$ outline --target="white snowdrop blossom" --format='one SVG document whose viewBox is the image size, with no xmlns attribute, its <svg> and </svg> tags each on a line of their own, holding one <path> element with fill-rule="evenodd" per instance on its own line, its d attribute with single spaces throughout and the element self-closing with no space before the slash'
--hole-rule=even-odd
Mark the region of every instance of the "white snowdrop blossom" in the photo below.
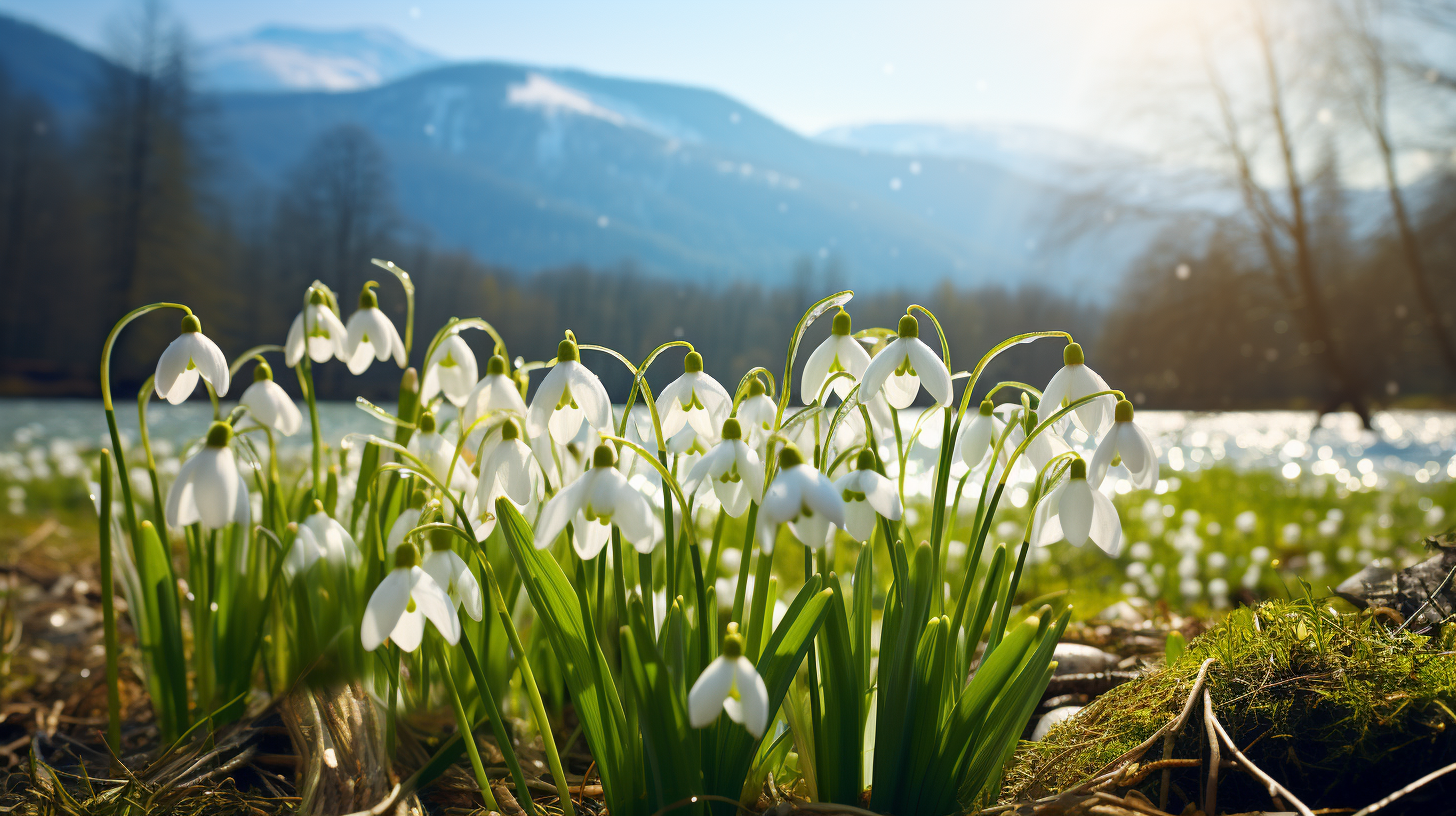
<svg viewBox="0 0 1456 816">
<path fill-rule="evenodd" d="M 273 379 L 271 367 L 267 363 L 259 362 L 254 370 L 254 381 L 241 395 L 240 404 L 248 409 L 249 413 L 258 424 L 272 429 L 286 436 L 291 436 L 301 428 L 302 415 L 295 403 Z"/>
<path fill-rule="evenodd" d="M 433 476 L 442 483 L 446 483 L 447 471 L 449 476 L 448 486 L 453 490 L 464 490 L 469 484 L 468 466 L 463 459 L 456 461 L 456 445 L 439 432 L 434 415 L 427 411 L 421 414 L 414 433 L 405 448 L 420 459 Z M 452 461 L 455 467 L 451 471 Z"/>
<path fill-rule="evenodd" d="M 713 491 L 730 517 L 741 517 L 751 501 L 761 501 L 763 489 L 763 466 L 756 452 L 743 441 L 741 426 L 737 419 L 729 418 L 722 424 L 722 441 L 711 449 L 689 470 L 684 488 L 689 494 L 696 493 L 705 479 L 711 480 Z"/>
<path fill-rule="evenodd" d="M 426 361 L 420 397 L 422 402 L 428 402 L 442 392 L 449 401 L 459 409 L 471 395 L 478 381 L 478 367 L 474 353 L 458 333 L 451 333 L 441 341 Z"/>
<path fill-rule="evenodd" d="M 345 361 L 349 358 L 345 353 L 347 330 L 339 317 L 329 305 L 323 290 L 316 287 L 310 287 L 308 302 L 291 324 L 285 344 L 285 364 L 290 367 L 296 366 L 306 353 L 314 363 L 323 363 L 334 357 Z"/>
<path fill-rule="evenodd" d="M 689 424 L 697 434 L 704 438 L 712 438 L 732 408 L 732 398 L 718 382 L 703 371 L 703 359 L 697 351 L 690 351 L 684 359 L 684 373 L 661 391 L 657 398 L 657 409 L 664 437 L 672 437 Z"/>
<path fill-rule="evenodd" d="M 423 489 L 416 489 L 411 498 L 410 505 L 402 510 L 393 521 L 386 534 L 386 549 L 388 554 L 392 555 L 411 530 L 418 525 L 427 501 L 427 492 Z"/>
<path fill-rule="evenodd" d="M 1041 414 L 1048 416 L 1079 399 L 1101 391 L 1108 391 L 1109 387 L 1102 377 L 1086 365 L 1082 347 L 1076 343 L 1069 343 L 1064 349 L 1064 367 L 1053 376 L 1043 391 L 1040 403 Z M 1101 437 L 1112 421 L 1116 399 L 1111 395 L 1103 395 L 1072 409 L 1071 418 L 1076 426 L 1094 438 Z M 1059 430 L 1065 427 L 1065 417 L 1056 424 Z"/>
<path fill-rule="evenodd" d="M 1036 471 L 1040 472 L 1054 457 L 1072 451 L 1071 447 L 1056 431 L 1054 427 L 1047 427 L 1033 436 L 1022 453 Z M 1015 420 L 1015 424 L 1008 433 L 1006 442 L 1003 446 L 1001 453 L 1003 465 L 1027 437 L 1028 425 L 1033 431 L 1038 423 L 1038 416 L 1035 411 Z"/>
<path fill-rule="evenodd" d="M 297 535 L 285 561 L 284 568 L 291 576 L 305 573 L 321 559 L 334 568 L 357 568 L 362 562 L 362 554 L 349 532 L 345 527 L 326 513 L 321 501 L 315 500 L 312 512 L 298 526 Z"/>
<path fill-rule="evenodd" d="M 213 422 L 209 429 L 205 445 L 183 464 L 168 492 L 165 507 L 167 524 L 177 529 L 197 522 L 205 529 L 220 529 L 232 523 L 248 526 L 251 518 L 251 508 L 246 485 L 238 469 L 235 457 L 229 445 L 233 435 L 232 429 L 226 422 Z"/>
<path fill-rule="evenodd" d="M 548 433 L 555 442 L 563 445 L 571 441 L 579 431 L 583 420 L 598 430 L 611 430 L 612 412 L 609 396 L 597 376 L 581 363 L 579 348 L 574 341 L 565 338 L 558 346 L 557 361 L 539 385 L 527 413 L 527 434 L 534 439 Z"/>
<path fill-rule="evenodd" d="M 956 449 L 958 457 L 969 467 L 974 469 L 984 461 L 991 449 L 993 443 L 1003 427 L 995 415 L 993 403 L 988 399 L 981 402 L 977 413 L 970 421 L 963 424 L 956 440 Z"/>
<path fill-rule="evenodd" d="M 535 496 L 537 484 L 541 479 L 539 466 L 529 447 L 521 441 L 518 427 L 513 420 L 507 420 L 501 427 L 500 439 L 492 444 L 483 445 L 478 459 L 480 463 L 480 477 L 476 487 L 475 507 L 480 515 L 479 523 L 475 525 L 477 538 L 482 539 L 493 531 L 497 520 L 495 514 L 495 500 L 503 496 L 519 509 L 526 508 Z"/>
<path fill-rule="evenodd" d="M 875 456 L 868 449 L 858 455 L 855 469 L 838 479 L 834 484 L 844 503 L 845 531 L 860 542 L 867 542 L 873 534 L 877 514 L 895 522 L 902 517 L 902 507 L 896 484 L 875 470 Z"/>
<path fill-rule="evenodd" d="M 406 354 L 403 341 L 389 318 L 378 308 L 378 300 L 371 288 L 378 283 L 370 280 L 361 290 L 359 298 L 359 308 L 349 317 L 342 356 L 352 374 L 360 374 L 367 370 L 375 358 L 382 362 L 392 357 L 400 368 L 406 367 Z"/>
<path fill-rule="evenodd" d="M 1116 402 L 1114 423 L 1099 444 L 1090 463 L 1089 482 L 1094 488 L 1101 486 L 1109 467 L 1120 460 L 1127 468 L 1131 476 L 1130 482 L 1135 489 L 1150 489 L 1156 484 L 1159 470 L 1157 453 L 1145 432 L 1133 422 L 1134 410 L 1132 403 L 1126 400 Z"/>
<path fill-rule="evenodd" d="M 779 471 L 766 491 L 758 514 L 761 526 L 760 545 L 764 553 L 771 553 L 779 523 L 788 523 L 795 536 L 803 543 L 815 549 L 823 547 L 831 534 L 830 525 L 843 528 L 845 523 L 844 503 L 832 482 L 815 468 L 805 463 L 798 448 L 790 443 L 779 452 Z"/>
<path fill-rule="evenodd" d="M 777 417 L 777 405 L 767 394 L 761 378 L 753 377 L 748 388 L 748 394 L 738 406 L 736 414 L 741 426 L 747 433 L 748 443 L 761 453 Z"/>
<path fill-rule="evenodd" d="M 157 362 L 154 379 L 154 386 L 157 396 L 174 405 L 184 402 L 195 388 L 200 377 L 209 384 L 219 397 L 226 395 L 230 384 L 230 373 L 226 359 L 217 345 L 201 333 L 200 319 L 189 313 L 181 320 L 181 333 L 166 348 Z"/>
<path fill-rule="evenodd" d="M 830 376 L 839 372 L 848 373 L 848 377 L 836 377 L 828 387 L 843 400 L 861 379 L 870 363 L 870 356 L 860 343 L 852 337 L 852 324 L 850 315 L 841 308 L 834 317 L 830 336 L 815 349 L 806 362 L 801 379 L 801 401 L 807 406 L 820 398 L 820 393 Z"/>
<path fill-rule="evenodd" d="M 640 552 L 651 552 L 654 541 L 653 511 L 646 498 L 629 484 L 627 480 L 615 467 L 615 455 L 610 445 L 597 445 L 593 454 L 592 465 L 583 475 L 561 490 L 547 502 L 536 524 L 535 545 L 539 550 L 548 547 L 569 522 L 574 522 L 576 552 L 584 560 L 595 557 L 610 537 L 610 525 L 617 524 L 622 536 Z"/>
<path fill-rule="evenodd" d="M 467 614 L 475 621 L 481 621 L 483 612 L 483 594 L 478 581 L 466 563 L 451 547 L 452 533 L 439 530 L 431 530 L 431 552 L 424 560 L 422 568 L 439 587 L 445 590 L 452 603 L 452 609 L 457 611 L 463 606 Z"/>
<path fill-rule="evenodd" d="M 527 409 L 516 382 L 509 376 L 506 358 L 494 354 L 487 362 L 486 375 L 475 384 L 459 408 L 462 431 L 470 428 L 483 417 L 499 412 L 509 412 L 524 419 Z"/>
<path fill-rule="evenodd" d="M 391 640 L 405 652 L 413 652 L 422 642 L 426 618 L 433 624 L 447 643 L 454 645 L 460 640 L 461 626 L 453 604 L 443 588 L 417 563 L 418 555 L 413 543 L 406 542 L 395 552 L 395 567 L 377 586 L 366 607 L 360 627 L 361 641 L 365 651 L 374 651 L 387 639 Z"/>
<path fill-rule="evenodd" d="M 1088 484 L 1086 463 L 1079 457 L 1073 460 L 1069 470 L 1069 479 L 1056 487 L 1038 504 L 1033 522 L 1032 539 L 1037 546 L 1046 546 L 1063 539 L 1075 546 L 1082 546 L 1089 538 L 1110 556 L 1115 557 L 1119 554 L 1123 541 L 1120 520 L 1110 498 Z"/>
<path fill-rule="evenodd" d="M 945 363 L 919 337 L 919 325 L 914 315 L 906 314 L 900 318 L 897 337 L 891 341 L 873 357 L 864 372 L 857 397 L 860 402 L 867 403 L 884 389 L 886 399 L 892 408 L 901 409 L 912 404 L 921 385 L 938 405 L 948 405 L 952 399 L 952 381 Z"/>
<path fill-rule="evenodd" d="M 767 686 L 751 662 L 743 654 L 743 644 L 735 623 L 730 623 L 722 654 L 709 663 L 689 691 L 688 704 L 690 723 L 694 728 L 703 728 L 715 721 L 721 712 L 726 714 L 756 738 L 761 738 L 768 724 L 769 712 Z"/>
</svg>

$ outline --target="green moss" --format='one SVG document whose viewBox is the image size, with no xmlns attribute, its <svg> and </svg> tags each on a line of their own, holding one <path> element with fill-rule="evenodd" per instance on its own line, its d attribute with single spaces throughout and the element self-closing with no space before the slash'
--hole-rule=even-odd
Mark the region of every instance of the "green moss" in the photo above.
<svg viewBox="0 0 1456 816">
<path fill-rule="evenodd" d="M 1007 771 L 1004 801 L 1059 791 L 1091 777 L 1174 718 L 1190 694 L 1201 662 L 1212 657 L 1207 684 L 1220 720 L 1248 757 L 1315 807 L 1358 807 L 1456 758 L 1456 657 L 1449 653 L 1454 627 L 1438 638 L 1391 632 L 1380 622 L 1363 615 L 1339 615 L 1326 607 L 1317 615 L 1310 603 L 1270 602 L 1255 609 L 1241 608 L 1192 643 L 1177 663 L 1110 691 L 1039 743 L 1022 744 Z M 1268 806 L 1268 796 L 1245 774 L 1227 772 L 1220 787 L 1220 805 L 1231 811 Z M 1194 717 L 1175 745 L 1173 757 L 1199 757 L 1207 752 L 1202 726 Z M 1176 772 L 1174 783 L 1197 796 L 1201 768 Z M 1155 773 L 1139 787 L 1156 801 L 1160 776 Z M 1148 762 L 1162 757 L 1160 744 L 1143 757 Z"/>
</svg>

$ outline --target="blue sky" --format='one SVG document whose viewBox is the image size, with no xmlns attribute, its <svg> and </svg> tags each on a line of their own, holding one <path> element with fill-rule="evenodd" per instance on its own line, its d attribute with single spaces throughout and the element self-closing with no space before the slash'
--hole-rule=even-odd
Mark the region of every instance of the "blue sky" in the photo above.
<svg viewBox="0 0 1456 816">
<path fill-rule="evenodd" d="M 714 4 L 659 0 L 501 2 L 489 0 L 172 0 L 171 5 L 198 41 L 218 39 L 271 23 L 314 28 L 385 27 L 448 57 L 518 61 L 704 86 L 727 92 L 803 133 L 850 122 L 919 120 L 1029 123 L 1094 133 L 1101 129 L 1120 75 L 1148 49 L 1156 49 L 1193 5 L 1193 0 L 1034 0 L 1023 2 L 900 0 L 896 2 L 747 0 Z M 127 0 L 0 0 L 0 10 L 32 21 L 96 48 L 104 44 L 107 24 L 130 6 Z"/>
</svg>

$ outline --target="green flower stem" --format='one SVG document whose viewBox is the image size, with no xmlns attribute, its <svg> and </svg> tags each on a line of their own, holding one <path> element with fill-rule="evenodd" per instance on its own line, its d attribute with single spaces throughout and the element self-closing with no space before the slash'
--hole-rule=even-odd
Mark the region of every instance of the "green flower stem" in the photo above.
<svg viewBox="0 0 1456 816">
<path fill-rule="evenodd" d="M 521 803 L 528 816 L 535 816 L 536 808 L 519 761 L 505 726 L 505 720 L 468 637 L 462 630 L 460 647 L 465 656 L 479 693 L 485 705 L 487 719 L 512 776 Z M 554 741 L 543 738 L 543 744 L 550 742 L 554 745 Z"/>
<path fill-rule="evenodd" d="M 397 278 L 404 290 L 406 297 L 407 316 L 403 340 L 407 358 L 411 351 L 414 322 L 415 306 L 415 288 L 411 276 L 407 272 L 390 261 L 375 258 L 371 258 L 371 263 L 390 272 Z"/>
<path fill-rule="evenodd" d="M 713 585 L 716 577 L 722 541 L 722 535 L 727 515 L 725 511 L 720 508 L 715 524 L 708 562 L 704 570 L 704 581 L 709 585 Z"/>
<path fill-rule="evenodd" d="M 751 500 L 747 516 L 744 540 L 741 550 L 731 620 L 741 625 L 744 623 L 743 612 L 746 593 L 747 578 L 753 553 L 753 544 L 758 507 L 758 503 Z"/>
<path fill-rule="evenodd" d="M 138 394 L 139 440 L 143 450 L 152 490 L 154 524 L 165 542 L 167 529 L 157 471 L 150 441 L 147 413 L 150 399 L 154 389 L 154 374 L 146 380 Z"/>
<path fill-rule="evenodd" d="M 620 530 L 613 524 L 611 542 L 612 558 L 615 569 L 610 570 L 613 577 L 613 593 L 618 625 L 622 625 L 627 619 L 627 594 L 625 577 L 626 565 L 623 560 Z"/>
<path fill-rule="evenodd" d="M 119 692 L 119 651 L 114 608 L 114 576 L 112 562 L 112 488 L 113 472 L 111 452 L 103 447 L 100 462 L 100 499 L 99 530 L 100 567 L 104 639 L 105 643 L 108 719 L 107 743 L 114 758 L 121 754 L 121 706 Z"/>
<path fill-rule="evenodd" d="M 983 356 L 969 376 L 967 384 L 963 392 L 958 414 L 963 417 L 967 410 L 979 377 L 992 360 L 1001 353 L 1010 347 L 1045 337 L 1061 337 L 1066 339 L 1068 343 L 1074 341 L 1071 334 L 1061 331 L 1038 331 L 1017 335 L 1007 339 L 996 345 Z"/>
<path fill-rule="evenodd" d="M 397 646 L 391 643 L 386 647 L 388 656 L 387 663 L 387 669 L 389 697 L 386 719 L 386 750 L 391 761 L 395 758 L 397 750 L 397 732 L 396 727 L 399 690 L 399 671 L 400 657 Z"/>
<path fill-rule="evenodd" d="M 489 811 L 498 811 L 499 807 L 496 801 L 482 762 L 472 728 L 452 676 L 444 652 L 444 648 L 432 650 L 440 668 L 440 674 L 445 678 L 450 700 L 456 719 L 457 729 L 464 742 L 477 783 L 480 789 L 486 806 Z M 523 795 L 529 795 L 529 791 L 523 791 Z"/>
<path fill-rule="evenodd" d="M 1000 643 L 1005 634 L 1005 630 L 1010 616 L 1010 605 L 1015 596 L 1017 587 L 1027 558 L 1030 546 L 1029 540 L 1024 539 L 1020 548 L 1016 565 L 1007 586 L 1005 595 L 997 605 L 994 621 L 989 634 L 985 653 L 990 654 Z"/>
<path fill-rule="evenodd" d="M 655 639 L 657 635 L 657 628 L 655 618 L 653 587 L 652 560 L 652 553 L 638 553 L 638 566 L 640 594 L 643 599 L 644 613 L 649 631 Z M 669 542 L 664 542 L 664 546 L 670 546 Z"/>
<path fill-rule="evenodd" d="M 959 427 L 959 418 L 952 420 L 952 409 L 946 406 L 942 424 L 942 433 L 933 495 L 931 536 L 932 556 L 932 587 L 941 587 L 940 575 L 943 561 L 945 513 L 951 462 L 953 453 L 951 441 Z M 944 613 L 944 592 L 934 592 L 937 612 Z"/>
<path fill-rule="evenodd" d="M 313 489 L 315 496 L 321 499 L 323 482 L 322 448 L 323 444 L 312 371 L 312 361 L 305 352 L 295 368 L 309 411 L 312 440 L 312 467 Z"/>
<path fill-rule="evenodd" d="M 810 717 L 811 723 L 810 744 L 815 745 L 816 760 L 822 761 L 828 755 L 823 740 L 825 735 L 821 722 L 819 668 L 817 649 L 818 634 L 809 641 L 805 666 L 810 702 Z M 812 547 L 804 546 L 804 582 L 809 583 L 814 572 Z"/>
<path fill-rule="evenodd" d="M 757 663 L 764 630 L 764 616 L 769 593 L 769 582 L 772 570 L 772 542 L 768 542 L 768 547 L 764 546 L 765 542 L 760 542 L 757 569 L 754 578 L 754 588 L 750 616 L 748 620 L 748 632 L 744 654 Z"/>
</svg>

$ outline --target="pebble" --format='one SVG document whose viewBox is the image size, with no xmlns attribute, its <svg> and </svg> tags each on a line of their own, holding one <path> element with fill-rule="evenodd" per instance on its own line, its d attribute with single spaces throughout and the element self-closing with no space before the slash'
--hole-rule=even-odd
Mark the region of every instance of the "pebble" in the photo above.
<svg viewBox="0 0 1456 816">
<path fill-rule="evenodd" d="M 1051 728 L 1069 719 L 1081 710 L 1083 706 L 1069 705 L 1056 708 L 1050 711 L 1039 720 L 1029 740 L 1036 742 L 1042 741 Z"/>
<path fill-rule="evenodd" d="M 1092 646 L 1074 643 L 1060 642 L 1055 647 L 1053 658 L 1058 664 L 1055 670 L 1055 675 L 1082 674 L 1091 674 L 1108 671 L 1116 668 L 1121 659 L 1117 656 Z"/>
</svg>

